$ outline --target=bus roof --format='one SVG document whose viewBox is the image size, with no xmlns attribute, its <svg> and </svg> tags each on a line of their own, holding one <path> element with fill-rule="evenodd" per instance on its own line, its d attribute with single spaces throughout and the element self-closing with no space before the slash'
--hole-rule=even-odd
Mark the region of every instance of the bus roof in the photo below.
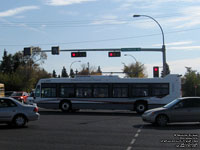
<svg viewBox="0 0 200 150">
<path fill-rule="evenodd" d="M 87 76 L 77 76 L 74 78 L 53 78 L 39 79 L 41 80 L 37 83 L 81 83 L 90 82 L 90 83 L 94 82 L 98 83 L 99 82 L 103 82 L 107 83 L 114 82 L 120 83 L 121 82 L 125 83 L 138 82 L 138 83 L 143 82 L 161 82 L 168 81 L 166 82 L 172 81 L 180 77 L 180 75 L 176 74 L 171 74 L 169 75 L 168 75 L 163 78 L 121 78 L 117 76 L 99 76 L 93 76 L 95 75 Z"/>
</svg>

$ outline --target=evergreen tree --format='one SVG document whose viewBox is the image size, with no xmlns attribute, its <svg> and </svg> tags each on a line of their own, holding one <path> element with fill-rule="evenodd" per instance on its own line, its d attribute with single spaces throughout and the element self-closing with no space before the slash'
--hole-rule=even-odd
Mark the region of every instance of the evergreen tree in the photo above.
<svg viewBox="0 0 200 150">
<path fill-rule="evenodd" d="M 9 74 L 13 72 L 13 65 L 12 61 L 13 63 L 12 59 L 12 55 L 11 54 L 7 54 L 7 52 L 8 51 L 4 50 L 4 56 L 3 54 L 2 60 L 0 66 L 0 71 L 3 73 L 9 73 Z"/>
<path fill-rule="evenodd" d="M 64 65 L 61 73 L 61 77 L 69 77 L 67 73 L 66 68 L 65 69 Z"/>
<path fill-rule="evenodd" d="M 170 74 L 170 69 L 168 64 L 166 62 L 166 75 Z M 161 77 L 164 77 L 163 72 L 162 70 L 161 75 Z"/>
<path fill-rule="evenodd" d="M 53 76 L 53 78 L 57 78 L 57 75 L 55 70 L 53 70 L 52 78 Z"/>
<path fill-rule="evenodd" d="M 72 68 L 70 71 L 70 77 L 73 78 L 75 77 L 75 74 Z"/>
<path fill-rule="evenodd" d="M 186 67 L 187 71 L 185 74 L 183 79 L 182 80 L 183 84 L 182 86 L 183 96 L 200 96 L 200 74 L 196 71 L 189 67 Z"/>
<path fill-rule="evenodd" d="M 98 75 L 102 75 L 102 72 L 100 66 L 98 66 L 97 73 Z"/>
</svg>

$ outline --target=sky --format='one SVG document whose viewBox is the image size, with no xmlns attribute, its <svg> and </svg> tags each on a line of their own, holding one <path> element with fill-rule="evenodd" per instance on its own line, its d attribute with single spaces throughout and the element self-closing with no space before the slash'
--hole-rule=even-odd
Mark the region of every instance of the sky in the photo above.
<svg viewBox="0 0 200 150">
<path fill-rule="evenodd" d="M 186 67 L 192 67 L 193 70 L 200 72 L 200 7 L 200 0 L 36 0 L 32 1 L 22 0 L 1 0 L 0 11 L 0 59 L 1 61 L 4 49 L 13 54 L 19 51 L 23 51 L 24 47 L 34 46 L 38 46 L 43 50 L 50 50 L 52 46 L 59 46 L 61 50 L 70 49 L 95 49 L 124 48 L 162 48 L 162 36 L 160 28 L 156 22 L 147 17 L 142 17 L 132 18 L 135 14 L 151 16 L 158 21 L 164 31 L 166 50 L 166 59 L 172 74 L 179 74 L 184 75 L 186 71 Z M 108 52 L 87 52 L 87 57 L 83 58 L 71 58 L 71 52 L 61 52 L 60 55 L 51 55 L 51 53 L 47 53 L 48 57 L 44 64 L 40 65 L 51 74 L 55 70 L 57 74 L 61 74 L 63 66 L 69 71 L 71 66 L 74 70 L 81 70 L 81 64 L 89 64 L 96 67 L 100 66 L 103 72 L 121 72 L 124 66 L 135 62 L 135 59 L 145 65 L 148 77 L 152 77 L 153 71 L 153 66 L 159 66 L 162 71 L 162 52 L 122 52 L 121 57 L 113 58 L 108 58 Z M 128 56 L 123 55 L 128 54 Z"/>
</svg>

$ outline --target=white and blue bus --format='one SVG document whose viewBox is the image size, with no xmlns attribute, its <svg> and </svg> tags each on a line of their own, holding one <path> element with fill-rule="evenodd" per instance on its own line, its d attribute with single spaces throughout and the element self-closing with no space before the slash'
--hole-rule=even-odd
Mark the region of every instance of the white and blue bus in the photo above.
<svg viewBox="0 0 200 150">
<path fill-rule="evenodd" d="M 134 110 L 139 113 L 141 113 L 150 108 L 157 107 L 161 105 L 164 105 L 177 98 L 181 96 L 181 80 L 179 75 L 171 74 L 163 78 L 120 78 L 117 76 L 78 76 L 74 78 L 54 78 L 42 79 L 37 83 L 35 91 L 35 101 L 39 107 L 45 108 L 56 109 L 61 109 L 64 113 L 71 110 L 82 109 L 91 109 L 130 110 Z"/>
</svg>

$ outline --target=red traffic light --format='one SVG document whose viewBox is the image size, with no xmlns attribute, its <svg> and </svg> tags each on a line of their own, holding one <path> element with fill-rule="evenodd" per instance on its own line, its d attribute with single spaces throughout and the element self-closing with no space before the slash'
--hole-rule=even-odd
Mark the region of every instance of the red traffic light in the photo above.
<svg viewBox="0 0 200 150">
<path fill-rule="evenodd" d="M 159 77 L 159 67 L 158 66 L 154 66 L 153 69 L 153 77 Z"/>
<path fill-rule="evenodd" d="M 71 52 L 71 57 L 86 57 L 86 52 Z"/>
<path fill-rule="evenodd" d="M 156 68 L 155 66 L 154 71 L 156 71 L 157 73 L 158 69 L 157 66 Z"/>
<path fill-rule="evenodd" d="M 121 52 L 109 52 L 108 55 L 110 57 L 120 57 L 121 56 Z"/>
</svg>

